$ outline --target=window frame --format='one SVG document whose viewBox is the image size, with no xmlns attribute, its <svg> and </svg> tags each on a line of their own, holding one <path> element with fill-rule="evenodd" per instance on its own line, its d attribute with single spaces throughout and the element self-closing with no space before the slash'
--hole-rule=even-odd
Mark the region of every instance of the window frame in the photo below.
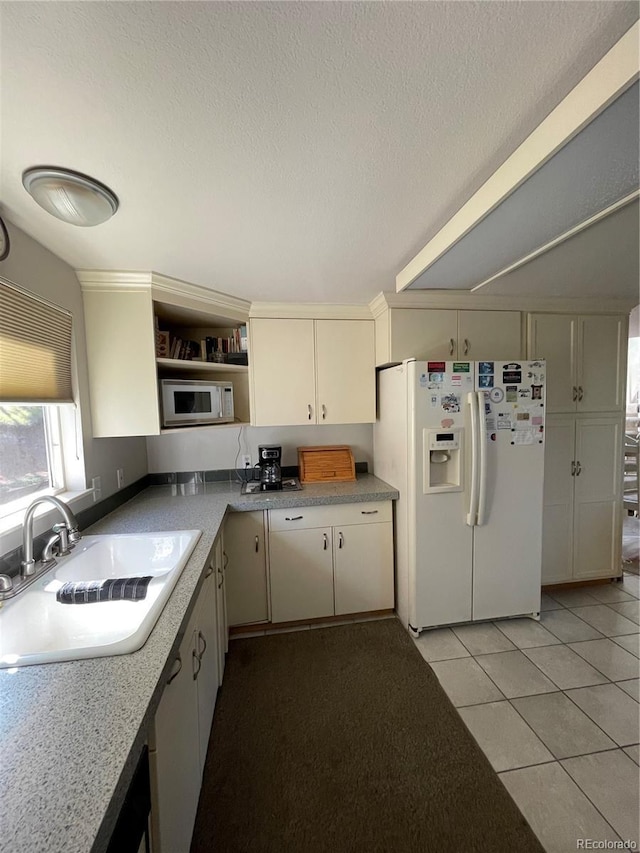
<svg viewBox="0 0 640 853">
<path fill-rule="evenodd" d="M 51 485 L 5 504 L 0 504 L 0 520 L 7 519 L 11 516 L 24 511 L 36 498 L 46 495 L 56 495 L 65 491 L 65 474 L 60 411 L 60 405 L 50 404 L 32 404 L 40 406 L 43 410 L 43 417 L 48 471 Z"/>
</svg>

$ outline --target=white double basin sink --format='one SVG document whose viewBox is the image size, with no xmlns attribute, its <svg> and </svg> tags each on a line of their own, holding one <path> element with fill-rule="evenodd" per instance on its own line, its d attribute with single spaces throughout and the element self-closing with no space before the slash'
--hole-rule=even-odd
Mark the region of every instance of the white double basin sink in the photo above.
<svg viewBox="0 0 640 853">
<path fill-rule="evenodd" d="M 69 556 L 57 558 L 57 564 L 15 597 L 0 604 L 0 668 L 131 653 L 145 644 L 201 534 L 198 529 L 137 534 L 84 536 Z M 145 598 L 137 601 L 122 600 L 83 604 L 65 604 L 57 601 L 56 594 L 65 583 L 72 581 L 95 581 L 151 575 Z"/>
</svg>

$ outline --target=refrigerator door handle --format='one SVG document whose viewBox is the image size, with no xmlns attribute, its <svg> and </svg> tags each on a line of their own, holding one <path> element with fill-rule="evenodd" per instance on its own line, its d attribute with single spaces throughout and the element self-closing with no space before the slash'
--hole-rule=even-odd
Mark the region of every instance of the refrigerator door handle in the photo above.
<svg viewBox="0 0 640 853">
<path fill-rule="evenodd" d="M 486 520 L 487 475 L 487 440 L 486 419 L 484 411 L 484 391 L 477 391 L 478 422 L 479 462 L 480 471 L 479 475 L 478 494 L 479 492 L 478 502 L 477 525 L 483 525 Z"/>
<path fill-rule="evenodd" d="M 478 495 L 478 414 L 476 396 L 474 392 L 469 392 L 467 396 L 467 402 L 470 407 L 471 421 L 470 431 L 471 433 L 471 477 L 469 507 L 466 520 L 467 526 L 475 526 L 477 522 Z"/>
</svg>

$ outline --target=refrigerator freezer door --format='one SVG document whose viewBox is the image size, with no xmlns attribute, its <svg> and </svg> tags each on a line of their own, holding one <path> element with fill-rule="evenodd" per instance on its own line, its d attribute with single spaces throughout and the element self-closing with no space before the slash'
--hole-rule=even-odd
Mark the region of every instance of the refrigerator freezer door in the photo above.
<svg viewBox="0 0 640 853">
<path fill-rule="evenodd" d="M 477 381 L 484 394 L 483 430 L 480 439 L 486 453 L 485 501 L 483 514 L 474 530 L 473 559 L 473 620 L 505 617 L 539 612 L 540 605 L 543 477 L 544 455 L 544 403 L 545 367 L 543 362 L 478 362 Z"/>
<path fill-rule="evenodd" d="M 409 491 L 413 504 L 411 510 L 411 539 L 414 544 L 414 565 L 412 573 L 412 598 L 409 623 L 417 629 L 471 620 L 472 556 L 473 529 L 466 524 L 468 495 L 467 491 L 424 493 L 422 480 L 425 467 L 424 453 L 429 452 L 429 442 L 425 440 L 425 430 L 459 429 L 463 451 L 466 446 L 465 436 L 470 428 L 465 412 L 465 400 L 474 383 L 472 363 L 455 363 L 415 362 L 409 364 L 409 393 L 413 400 L 413 414 L 409 437 Z M 463 459 L 461 469 L 467 468 Z"/>
</svg>

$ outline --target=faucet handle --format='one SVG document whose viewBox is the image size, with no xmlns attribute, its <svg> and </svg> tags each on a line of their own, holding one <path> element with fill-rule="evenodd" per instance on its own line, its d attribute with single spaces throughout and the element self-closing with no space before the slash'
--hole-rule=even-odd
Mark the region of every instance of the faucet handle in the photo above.
<svg viewBox="0 0 640 853">
<path fill-rule="evenodd" d="M 42 566 L 49 568 L 56 564 L 55 557 L 61 555 L 61 540 L 60 533 L 57 532 L 50 536 L 44 547 L 41 557 Z"/>
<path fill-rule="evenodd" d="M 59 556 L 66 556 L 70 551 L 69 531 L 66 523 L 61 522 L 53 525 L 52 529 L 53 529 L 55 535 L 50 542 L 56 541 L 59 545 Z"/>
</svg>

